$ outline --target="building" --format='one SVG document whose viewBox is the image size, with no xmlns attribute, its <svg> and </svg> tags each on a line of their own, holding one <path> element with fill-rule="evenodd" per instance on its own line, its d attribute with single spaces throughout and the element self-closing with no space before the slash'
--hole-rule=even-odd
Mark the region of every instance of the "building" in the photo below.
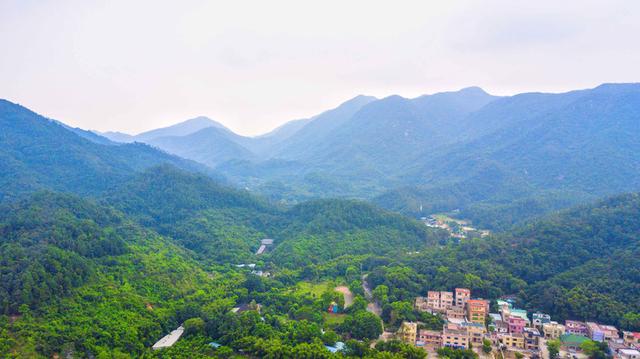
<svg viewBox="0 0 640 359">
<path fill-rule="evenodd" d="M 455 306 L 459 308 L 464 309 L 466 306 L 466 302 L 470 299 L 471 295 L 471 291 L 469 289 L 463 288 L 455 288 Z"/>
<path fill-rule="evenodd" d="M 429 291 L 427 295 L 427 308 L 433 311 L 444 313 L 453 307 L 454 300 L 452 292 L 440 291 Z"/>
<path fill-rule="evenodd" d="M 465 313 L 464 309 L 456 306 L 455 306 L 450 309 L 446 311 L 446 314 L 447 320 L 452 321 L 464 321 L 465 317 Z"/>
<path fill-rule="evenodd" d="M 586 324 L 586 323 L 578 321 L 568 320 L 566 321 L 565 322 L 565 329 L 566 333 L 584 336 L 588 336 L 588 328 Z"/>
<path fill-rule="evenodd" d="M 509 333 L 514 334 L 522 334 L 526 325 L 526 324 L 525 320 L 519 317 L 517 317 L 511 316 L 510 318 L 509 316 L 507 323 L 508 323 Z"/>
<path fill-rule="evenodd" d="M 470 340 L 466 329 L 459 326 L 455 324 L 450 323 L 444 326 L 442 336 L 442 345 L 448 347 L 459 349 L 468 349 Z"/>
<path fill-rule="evenodd" d="M 624 330 L 623 335 L 624 344 L 632 347 L 639 348 L 640 348 L 640 332 L 633 332 L 625 331 Z"/>
<path fill-rule="evenodd" d="M 618 352 L 620 359 L 640 359 L 640 352 L 636 349 L 622 349 L 618 351 Z"/>
<path fill-rule="evenodd" d="M 565 330 L 565 326 L 554 321 L 551 321 L 551 322 L 543 324 L 543 329 L 544 337 L 547 339 L 558 339 L 561 335 L 565 334 L 566 328 Z"/>
<path fill-rule="evenodd" d="M 504 345 L 505 347 L 510 348 L 525 349 L 525 340 L 523 334 L 510 333 L 508 334 L 502 334 L 498 336 L 498 340 L 500 344 Z"/>
<path fill-rule="evenodd" d="M 417 337 L 417 323 L 413 322 L 408 322 L 404 321 L 401 325 L 398 331 L 398 335 L 399 339 L 408 344 L 415 345 Z"/>
<path fill-rule="evenodd" d="M 524 329 L 523 334 L 525 342 L 525 350 L 540 351 L 539 345 L 541 334 L 537 328 L 532 328 L 528 327 Z"/>
<path fill-rule="evenodd" d="M 152 350 L 157 350 L 167 348 L 173 346 L 180 338 L 184 332 L 184 326 L 180 326 L 162 338 L 152 346 Z"/>
<path fill-rule="evenodd" d="M 486 317 L 489 311 L 489 302 L 485 300 L 479 299 L 468 299 L 467 302 L 467 317 L 469 321 L 481 324 L 485 325 Z"/>
<path fill-rule="evenodd" d="M 436 348 L 442 347 L 442 333 L 439 331 L 421 329 L 418 334 L 418 337 L 416 343 L 420 343 L 419 347 L 420 346 L 430 346 Z"/>
<path fill-rule="evenodd" d="M 538 312 L 532 314 L 532 325 L 540 330 L 542 329 L 542 325 L 551 322 L 551 318 L 550 315 Z"/>
<path fill-rule="evenodd" d="M 575 334 L 562 334 L 559 339 L 561 343 L 561 349 L 565 351 L 572 352 L 582 352 L 581 344 L 590 339 L 587 338 L 587 337 Z"/>
<path fill-rule="evenodd" d="M 428 306 L 428 304 L 427 297 L 416 297 L 415 302 L 415 308 L 420 311 L 425 312 L 430 311 L 430 309 Z"/>
<path fill-rule="evenodd" d="M 592 340 L 599 341 L 611 340 L 619 338 L 618 331 L 615 327 L 608 325 L 602 325 L 597 323 L 591 322 L 587 322 L 586 324 L 589 336 Z"/>
<path fill-rule="evenodd" d="M 482 344 L 486 331 L 484 324 L 475 323 L 471 322 L 465 322 L 460 324 L 460 327 L 464 328 L 467 332 L 468 337 L 470 342 L 475 345 L 476 344 Z"/>
<path fill-rule="evenodd" d="M 509 317 L 518 317 L 524 320 L 527 326 L 529 326 L 531 322 L 530 321 L 528 317 L 528 314 L 526 310 L 514 308 L 511 308 L 509 312 L 508 318 Z"/>
</svg>

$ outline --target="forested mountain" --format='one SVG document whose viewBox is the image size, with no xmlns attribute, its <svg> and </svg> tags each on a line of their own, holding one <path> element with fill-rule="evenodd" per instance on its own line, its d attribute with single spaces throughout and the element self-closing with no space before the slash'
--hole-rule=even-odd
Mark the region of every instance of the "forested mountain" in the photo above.
<svg viewBox="0 0 640 359">
<path fill-rule="evenodd" d="M 390 286 L 392 295 L 404 300 L 409 296 L 422 293 L 427 289 L 448 289 L 458 286 L 469 287 L 479 296 L 492 299 L 502 295 L 517 295 L 521 306 L 551 314 L 554 319 L 596 320 L 636 330 L 640 329 L 640 303 L 636 300 L 640 294 L 640 284 L 637 280 L 640 270 L 640 263 L 636 260 L 640 252 L 640 195 L 636 193 L 614 197 L 594 204 L 563 212 L 497 237 L 465 241 L 439 248 L 431 248 L 419 254 L 402 258 L 396 263 L 374 269 L 370 277 L 375 285 L 384 284 Z M 399 285 L 389 280 L 393 274 L 403 270 L 411 280 L 405 284 Z"/>
<path fill-rule="evenodd" d="M 227 130 L 214 127 L 209 127 L 184 136 L 175 136 L 157 137 L 143 142 L 159 148 L 170 153 L 202 163 L 211 167 L 214 167 L 228 160 L 251 160 L 256 158 L 255 154 L 241 145 L 234 139 L 235 135 L 230 134 Z"/>
<path fill-rule="evenodd" d="M 515 212 L 517 216 L 528 217 L 530 210 L 561 207 L 606 195 L 640 189 L 640 110 L 640 84 L 617 85 L 603 85 L 592 90 L 553 95 L 528 94 L 497 100 L 474 115 L 473 120 L 502 118 L 501 129 L 476 139 L 453 146 L 437 153 L 424 153 L 423 160 L 406 173 L 405 182 L 415 186 L 381 196 L 376 202 L 388 208 L 416 212 L 419 204 L 446 210 L 462 208 L 466 215 L 486 225 L 492 225 L 494 219 Z M 491 216 L 482 215 L 482 207 L 503 207 Z M 535 203 L 539 204 L 528 208 L 518 208 L 524 203 Z M 505 102 L 506 110 L 496 105 Z"/>
<path fill-rule="evenodd" d="M 45 188 L 87 194 L 101 192 L 129 176 L 133 173 L 158 164 L 169 163 L 184 169 L 207 171 L 214 174 L 204 166 L 154 149 L 146 145 L 140 144 L 113 145 L 96 143 L 80 136 L 57 123 L 41 116 L 19 105 L 0 99 L 0 198 Z"/>
<path fill-rule="evenodd" d="M 32 197 L 3 207 L 0 213 L 0 275 L 2 279 L 0 289 L 0 301 L 2 305 L 0 317 L 0 353 L 17 357 L 51 356 L 56 355 L 73 357 L 141 355 L 154 341 L 189 317 L 185 307 L 215 303 L 228 305 L 235 299 L 233 274 L 221 277 L 208 274 L 191 258 L 193 254 L 152 232 L 136 225 L 115 211 L 75 197 L 50 193 L 38 193 Z M 4 314 L 10 314 L 15 322 L 10 327 Z"/>
<path fill-rule="evenodd" d="M 277 207 L 247 192 L 236 190 L 220 185 L 206 176 L 185 173 L 174 168 L 165 166 L 151 169 L 126 182 L 105 199 L 106 203 L 113 205 L 144 225 L 172 238 L 185 247 L 194 250 L 202 260 L 215 263 L 251 260 L 262 238 L 272 238 L 276 240 L 273 261 L 281 265 L 292 267 L 324 261 L 345 254 L 387 253 L 392 251 L 417 249 L 429 244 L 437 243 L 443 237 L 419 223 L 361 202 L 341 200 L 325 200 L 301 204 L 289 209 Z"/>
</svg>

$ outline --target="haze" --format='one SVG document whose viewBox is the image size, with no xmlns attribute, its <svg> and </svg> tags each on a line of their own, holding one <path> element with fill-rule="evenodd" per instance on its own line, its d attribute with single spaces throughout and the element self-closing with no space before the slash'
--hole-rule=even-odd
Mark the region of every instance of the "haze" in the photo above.
<svg viewBox="0 0 640 359">
<path fill-rule="evenodd" d="M 636 21 L 640 11 L 640 1 L 625 1 L 538 1 L 534 2 L 414 1 L 315 1 L 226 2 L 194 1 L 170 2 L 144 1 L 0 1 L 0 97 L 18 102 L 48 116 L 82 128 L 137 133 L 204 114 L 244 135 L 261 134 L 287 121 L 311 116 L 360 93 L 381 97 L 392 94 L 411 96 L 477 85 L 496 95 L 530 91 L 561 91 L 595 86 L 604 82 L 640 82 L 640 24 Z"/>
</svg>

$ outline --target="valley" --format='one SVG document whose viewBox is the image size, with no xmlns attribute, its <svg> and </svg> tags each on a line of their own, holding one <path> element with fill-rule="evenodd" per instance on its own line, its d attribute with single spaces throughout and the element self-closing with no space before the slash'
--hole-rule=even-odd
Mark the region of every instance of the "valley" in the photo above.
<svg viewBox="0 0 640 359">
<path fill-rule="evenodd" d="M 290 123 L 264 136 L 252 138 L 237 135 L 204 116 L 136 136 L 80 130 L 49 119 L 10 101 L 0 101 L 1 206 L 0 217 L 0 352 L 4 357 L 163 358 L 317 357 L 420 358 L 430 355 L 464 358 L 498 356 L 539 355 L 557 342 L 568 353 L 574 336 L 546 337 L 543 326 L 530 339 L 537 349 L 519 344 L 520 332 L 503 331 L 515 313 L 546 313 L 565 330 L 574 322 L 616 326 L 622 341 L 640 331 L 639 283 L 640 211 L 637 139 L 640 86 L 620 84 L 561 94 L 525 94 L 508 97 L 492 96 L 477 88 L 405 99 L 398 96 L 382 99 L 360 96 L 319 115 Z M 469 290 L 488 307 L 479 321 L 465 304 L 435 307 L 427 299 L 434 293 L 447 293 L 455 288 Z M 615 339 L 598 341 L 590 331 L 583 336 L 589 345 L 615 347 Z M 447 331 L 459 333 L 465 342 L 445 346 Z M 497 303 L 509 298 L 510 312 Z M 502 325 L 490 321 L 499 312 Z"/>
</svg>

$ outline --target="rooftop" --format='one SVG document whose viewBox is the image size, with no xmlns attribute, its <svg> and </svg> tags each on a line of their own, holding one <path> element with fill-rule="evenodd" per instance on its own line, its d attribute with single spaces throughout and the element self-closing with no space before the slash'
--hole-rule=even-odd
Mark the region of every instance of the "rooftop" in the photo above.
<svg viewBox="0 0 640 359">
<path fill-rule="evenodd" d="M 185 329 L 181 326 L 162 338 L 152 346 L 152 349 L 156 350 L 173 346 L 178 340 L 182 335 Z"/>
</svg>

